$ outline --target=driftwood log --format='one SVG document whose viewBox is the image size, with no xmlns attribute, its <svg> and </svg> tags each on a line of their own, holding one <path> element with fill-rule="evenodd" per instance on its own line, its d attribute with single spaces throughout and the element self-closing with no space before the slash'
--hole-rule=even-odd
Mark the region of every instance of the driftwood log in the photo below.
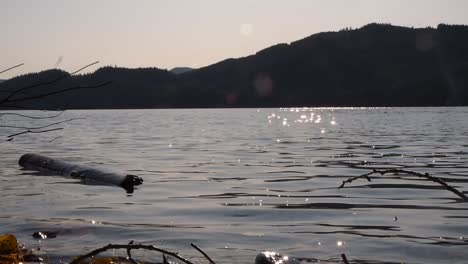
<svg viewBox="0 0 468 264">
<path fill-rule="evenodd" d="M 77 178 L 87 182 L 94 182 L 104 184 L 119 186 L 125 189 L 129 193 L 133 193 L 134 189 L 134 186 L 139 185 L 143 183 L 143 179 L 135 175 L 122 174 L 102 169 L 94 168 L 86 166 L 74 164 L 64 161 L 37 154 L 24 154 L 19 160 L 19 165 L 28 170 L 35 170 L 43 173 L 55 175 L 60 175 L 73 178 Z"/>
</svg>

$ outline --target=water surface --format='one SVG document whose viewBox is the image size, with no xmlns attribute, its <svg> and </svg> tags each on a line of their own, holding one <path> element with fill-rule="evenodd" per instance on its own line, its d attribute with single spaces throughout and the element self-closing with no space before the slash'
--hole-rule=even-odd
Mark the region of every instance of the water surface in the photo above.
<svg viewBox="0 0 468 264">
<path fill-rule="evenodd" d="M 262 250 L 274 250 L 300 259 L 305 262 L 338 263 L 342 252 L 356 263 L 465 263 L 468 258 L 468 203 L 461 202 L 456 195 L 432 182 L 402 175 L 375 176 L 372 182 L 358 180 L 341 189 L 336 189 L 344 179 L 369 172 L 373 168 L 400 168 L 438 176 L 465 193 L 468 189 L 468 108 L 382 108 L 372 109 L 338 108 L 334 109 L 288 108 L 281 109 L 102 110 L 67 111 L 54 120 L 27 120 L 13 116 L 3 116 L 0 122 L 33 126 L 73 118 L 81 118 L 59 125 L 65 130 L 39 134 L 24 134 L 9 142 L 4 140 L 6 136 L 19 130 L 1 128 L 0 159 L 0 233 L 13 233 L 30 247 L 40 247 L 45 257 L 53 262 L 68 261 L 73 257 L 109 243 L 127 243 L 131 240 L 175 251 L 203 263 L 202 257 L 189 246 L 194 242 L 220 263 L 252 263 L 256 254 Z M 40 176 L 33 172 L 21 170 L 17 163 L 20 155 L 35 152 L 90 166 L 100 166 L 141 176 L 145 182 L 130 196 L 117 187 L 84 185 L 73 179 L 51 176 Z M 59 231 L 57 237 L 39 242 L 30 235 L 41 230 Z M 148 262 L 160 262 L 162 257 L 152 252 L 139 251 L 132 254 Z M 31 111 L 22 113 L 44 115 L 49 113 Z"/>
</svg>

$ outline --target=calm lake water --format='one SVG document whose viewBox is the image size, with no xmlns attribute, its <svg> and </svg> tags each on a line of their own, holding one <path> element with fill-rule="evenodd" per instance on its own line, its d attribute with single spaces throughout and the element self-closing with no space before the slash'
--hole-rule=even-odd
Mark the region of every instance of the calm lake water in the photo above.
<svg viewBox="0 0 468 264">
<path fill-rule="evenodd" d="M 256 254 L 262 250 L 274 250 L 297 258 L 304 262 L 339 263 L 341 252 L 353 263 L 468 263 L 468 203 L 460 201 L 457 196 L 432 182 L 402 175 L 376 175 L 372 182 L 358 180 L 341 189 L 337 189 L 343 180 L 369 172 L 373 168 L 400 168 L 435 175 L 468 195 L 468 108 L 423 108 L 337 109 L 289 108 L 282 109 L 132 110 L 109 110 L 67 111 L 52 120 L 27 120 L 13 116 L 2 116 L 0 124 L 36 126 L 72 118 L 81 118 L 60 125 L 64 130 L 41 134 L 26 134 L 5 142 L 7 135 L 22 130 L 0 128 L 0 200 L 0 233 L 13 233 L 30 248 L 40 247 L 44 258 L 55 263 L 65 261 L 111 242 L 125 244 L 132 240 L 136 243 L 153 244 L 164 249 L 175 251 L 200 263 L 206 262 L 189 244 L 194 242 L 219 263 L 253 263 Z M 34 152 L 86 165 L 103 167 L 144 177 L 144 182 L 131 196 L 119 187 L 85 185 L 76 180 L 55 176 L 39 176 L 33 172 L 20 169 L 17 163 L 20 155 Z M 136 258 L 149 262 L 161 262 L 161 256 L 156 252 L 132 251 Z M 39 241 L 30 236 L 36 231 L 58 231 L 58 237 Z M 33 115 L 46 115 L 50 112 L 21 112 Z"/>
</svg>

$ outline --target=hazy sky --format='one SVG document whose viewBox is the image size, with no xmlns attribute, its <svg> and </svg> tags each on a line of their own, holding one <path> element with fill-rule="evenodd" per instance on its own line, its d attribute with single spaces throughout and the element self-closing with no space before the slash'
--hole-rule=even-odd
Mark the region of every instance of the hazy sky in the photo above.
<svg viewBox="0 0 468 264">
<path fill-rule="evenodd" d="M 242 57 L 277 43 L 294 41 L 318 32 L 338 30 L 347 27 L 360 27 L 371 22 L 380 22 L 419 27 L 436 26 L 440 23 L 459 24 L 468 24 L 468 1 L 463 0 L 275 0 L 129 0 L 0 0 L 0 70 L 25 62 L 25 66 L 1 75 L 0 79 L 28 72 L 34 72 L 56 67 L 71 71 L 96 60 L 102 61 L 99 65 L 89 70 L 94 70 L 100 66 L 113 65 L 128 67 L 156 67 L 169 69 L 178 66 L 202 67 L 230 57 Z"/>
</svg>

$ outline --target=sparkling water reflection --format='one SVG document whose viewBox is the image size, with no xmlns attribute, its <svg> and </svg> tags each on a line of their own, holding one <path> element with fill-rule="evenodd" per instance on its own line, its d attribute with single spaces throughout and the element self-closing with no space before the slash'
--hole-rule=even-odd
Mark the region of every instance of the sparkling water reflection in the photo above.
<svg viewBox="0 0 468 264">
<path fill-rule="evenodd" d="M 57 237 L 40 241 L 40 246 L 50 259 L 67 261 L 73 256 L 109 243 L 126 243 L 130 240 L 180 252 L 197 260 L 203 259 L 189 247 L 193 241 L 221 263 L 252 263 L 259 252 L 265 250 L 279 252 L 304 262 L 339 263 L 341 252 L 357 263 L 466 263 L 468 240 L 468 206 L 452 193 L 431 182 L 399 175 L 388 175 L 375 178 L 372 182 L 356 181 L 342 189 L 336 189 L 345 178 L 365 173 L 374 168 L 398 168 L 431 173 L 467 194 L 468 180 L 468 108 L 283 108 L 277 109 L 145 110 L 67 111 L 58 118 L 83 118 L 63 124 L 64 130 L 45 134 L 23 135 L 9 142 L 1 140 L 0 193 L 2 203 L 0 217 L 0 232 L 12 232 L 33 248 L 39 244 L 31 234 L 40 231 L 54 231 Z M 74 179 L 35 175 L 28 171 L 22 171 L 17 164 L 18 157 L 27 152 L 36 152 L 91 166 L 98 165 L 141 176 L 146 181 L 130 196 L 119 188 L 82 185 Z M 148 262 L 161 262 L 160 256 L 147 252 L 134 252 Z M 21 124 L 22 118 L 5 115 L 0 121 Z M 44 120 L 28 120 L 28 125 L 44 124 Z M 0 137 L 13 133 L 14 129 L 2 129 Z"/>
</svg>

